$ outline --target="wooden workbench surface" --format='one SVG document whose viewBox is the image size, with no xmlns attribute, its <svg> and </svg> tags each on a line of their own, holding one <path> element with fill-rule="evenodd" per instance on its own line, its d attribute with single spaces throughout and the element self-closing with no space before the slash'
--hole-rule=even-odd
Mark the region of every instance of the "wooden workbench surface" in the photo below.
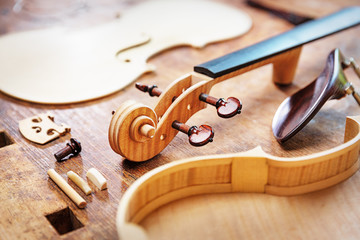
<svg viewBox="0 0 360 240">
<path fill-rule="evenodd" d="M 118 203 L 127 188 L 138 178 L 150 170 L 169 162 L 184 158 L 209 154 L 233 153 L 248 150 L 261 145 L 265 152 L 278 156 L 299 156 L 325 150 L 342 143 L 346 116 L 360 114 L 360 109 L 351 97 L 328 103 L 303 131 L 283 146 L 279 145 L 272 135 L 271 122 L 278 105 L 288 96 L 314 79 L 323 69 L 327 55 L 334 48 L 339 47 L 345 56 L 351 56 L 360 62 L 360 27 L 356 27 L 304 46 L 293 84 L 287 87 L 275 86 L 271 80 L 271 66 L 266 66 L 216 85 L 211 92 L 212 96 L 225 98 L 232 96 L 240 98 L 244 104 L 241 116 L 225 120 L 218 118 L 213 108 L 202 110 L 189 120 L 188 125 L 210 124 L 215 131 L 214 142 L 200 148 L 191 147 L 184 134 L 179 134 L 157 157 L 142 163 L 134 163 L 124 159 L 110 149 L 107 134 L 112 112 L 124 101 L 131 99 L 153 107 L 158 100 L 142 93 L 131 86 L 107 97 L 82 103 L 63 105 L 44 105 L 25 102 L 11 97 L 0 92 L 0 144 L 5 146 L 0 148 L 0 239 L 48 239 L 52 238 L 101 239 L 117 239 L 115 220 Z M 258 194 L 229 194 L 198 196 L 178 201 L 156 211 L 141 222 L 153 239 L 185 238 L 226 239 L 267 239 L 357 239 L 360 235 L 360 205 L 360 176 L 358 172 L 344 183 L 315 193 L 291 197 L 281 197 Z M 163 88 L 180 76 L 192 70 L 193 66 L 257 42 L 292 28 L 292 24 L 265 11 L 250 7 L 243 2 L 224 0 L 224 2 L 247 12 L 253 18 L 253 27 L 245 36 L 211 45 L 199 50 L 183 47 L 166 51 L 152 58 L 150 62 L 158 67 L 156 72 L 142 76 L 138 81 L 145 84 L 155 84 Z M 0 3 L 0 34 L 59 25 L 82 27 L 112 20 L 136 2 L 130 1 L 87 1 L 61 1 L 55 8 L 36 0 L 25 3 L 20 12 L 15 12 L 14 1 L 7 0 Z M 108 189 L 103 191 L 97 189 L 92 195 L 86 196 L 78 190 L 88 203 L 86 209 L 79 209 L 47 176 L 47 169 L 54 168 L 63 178 L 70 169 L 85 178 L 85 173 L 92 167 L 98 168 L 108 181 Z M 50 110 L 55 116 L 55 122 L 71 125 L 71 133 L 44 145 L 35 144 L 23 138 L 18 129 L 18 121 Z M 62 235 L 57 232 L 45 216 L 68 208 L 84 226 Z M 79 156 L 60 163 L 55 160 L 53 154 L 65 146 L 71 136 L 81 141 L 83 149 Z M 333 0 L 331 4 L 325 4 L 320 14 L 325 14 L 342 7 Z M 354 74 L 349 70 L 348 75 L 356 86 L 360 85 Z M 309 6 L 298 4 L 297 11 L 303 10 L 305 14 Z M 8 136 L 13 144 L 5 145 L 4 135 Z M 70 221 L 61 215 L 59 221 Z"/>
</svg>

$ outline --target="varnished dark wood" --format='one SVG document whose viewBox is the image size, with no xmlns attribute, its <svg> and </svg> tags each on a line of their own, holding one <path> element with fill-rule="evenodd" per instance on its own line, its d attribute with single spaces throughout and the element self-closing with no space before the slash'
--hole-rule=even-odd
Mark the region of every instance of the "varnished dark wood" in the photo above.
<svg viewBox="0 0 360 240">
<path fill-rule="evenodd" d="M 214 133 L 214 132 L 210 126 L 206 125 L 202 125 L 198 127 L 196 126 L 191 126 L 191 127 L 183 123 L 177 122 L 179 121 L 175 121 L 172 123 L 172 127 L 188 135 L 189 137 L 189 143 L 193 146 L 203 146 L 208 143 L 213 141 Z"/>
<path fill-rule="evenodd" d="M 163 90 L 161 90 L 155 85 L 146 85 L 138 83 L 135 84 L 135 85 L 137 89 L 138 89 L 143 92 L 148 92 L 151 97 L 155 96 L 159 97 L 161 95 L 162 91 Z"/>
<path fill-rule="evenodd" d="M 338 32 L 360 24 L 360 7 L 350 7 L 325 17 L 304 23 L 291 30 L 269 39 L 218 58 L 201 64 L 194 67 L 194 71 L 201 73 L 213 78 L 219 77 L 264 60 L 300 46 Z"/>
<path fill-rule="evenodd" d="M 65 160 L 63 159 L 65 158 L 69 159 L 68 158 L 73 156 L 77 156 L 81 151 L 81 143 L 77 140 L 75 138 L 71 138 L 69 143 L 67 143 L 65 147 L 54 154 L 54 155 L 58 162 L 59 161 Z"/>
<path fill-rule="evenodd" d="M 342 66 L 343 57 L 337 48 L 330 53 L 327 59 L 325 68 L 318 78 L 307 86 L 286 99 L 282 103 L 275 114 L 272 125 L 274 135 L 279 142 L 283 143 L 292 137 L 302 129 L 319 111 L 326 102 L 330 99 L 339 99 L 345 96 L 346 92 L 345 89 L 350 86 L 343 73 Z"/>
<path fill-rule="evenodd" d="M 221 98 L 219 99 L 208 95 L 203 93 L 199 97 L 200 100 L 205 102 L 216 107 L 218 116 L 224 118 L 230 118 L 236 115 L 241 113 L 242 105 L 241 101 L 238 99 L 234 97 L 229 97 L 225 102 L 225 99 Z"/>
</svg>

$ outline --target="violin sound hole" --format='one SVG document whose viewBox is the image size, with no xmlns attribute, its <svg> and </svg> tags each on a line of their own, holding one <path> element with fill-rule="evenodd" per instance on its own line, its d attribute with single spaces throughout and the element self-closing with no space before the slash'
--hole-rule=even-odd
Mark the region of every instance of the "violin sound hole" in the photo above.
<svg viewBox="0 0 360 240">
<path fill-rule="evenodd" d="M 32 129 L 35 129 L 36 133 L 42 132 L 41 131 L 41 127 L 37 126 L 33 126 L 35 127 L 32 127 Z"/>
<path fill-rule="evenodd" d="M 47 131 L 47 135 L 53 135 L 54 133 L 54 129 L 50 129 Z"/>
<path fill-rule="evenodd" d="M 39 118 L 36 118 L 32 119 L 32 122 L 38 123 L 42 121 L 42 119 L 38 117 Z"/>
</svg>

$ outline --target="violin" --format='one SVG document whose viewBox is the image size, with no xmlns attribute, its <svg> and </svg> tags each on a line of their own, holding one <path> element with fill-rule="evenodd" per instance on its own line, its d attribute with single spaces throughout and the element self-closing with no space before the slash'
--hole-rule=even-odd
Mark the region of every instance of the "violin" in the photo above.
<svg viewBox="0 0 360 240">
<path fill-rule="evenodd" d="M 190 144 L 197 147 L 202 146 L 214 140 L 214 130 L 208 125 L 194 126 L 189 126 L 185 124 L 197 111 L 206 108 L 208 103 L 215 107 L 219 116 L 224 118 L 235 117 L 241 112 L 242 104 L 239 99 L 232 97 L 225 99 L 217 99 L 209 95 L 211 88 L 218 83 L 259 67 L 272 63 L 273 67 L 273 82 L 280 85 L 288 85 L 292 82 L 303 45 L 316 40 L 360 24 L 360 7 L 350 7 L 325 17 L 301 24 L 291 30 L 266 40 L 194 67 L 194 72 L 183 75 L 170 84 L 165 90 L 161 90 L 155 86 L 149 86 L 137 84 L 137 88 L 159 98 L 158 102 L 154 109 L 131 100 L 125 102 L 114 112 L 109 126 L 108 139 L 111 147 L 114 151 L 130 161 L 141 162 L 152 158 L 162 151 L 180 131 L 188 135 Z"/>
</svg>

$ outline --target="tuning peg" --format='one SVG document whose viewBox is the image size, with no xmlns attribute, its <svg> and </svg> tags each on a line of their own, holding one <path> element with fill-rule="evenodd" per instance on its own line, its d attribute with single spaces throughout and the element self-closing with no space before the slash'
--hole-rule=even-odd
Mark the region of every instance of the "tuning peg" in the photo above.
<svg viewBox="0 0 360 240">
<path fill-rule="evenodd" d="M 172 124 L 173 128 L 182 132 L 188 135 L 190 144 L 194 146 L 202 146 L 208 143 L 213 141 L 214 133 L 211 127 L 207 125 L 202 125 L 198 127 L 196 126 L 191 126 L 191 127 L 183 123 L 181 123 L 175 120 Z"/>
<path fill-rule="evenodd" d="M 161 95 L 162 91 L 163 90 L 159 89 L 156 85 L 145 85 L 138 83 L 135 84 L 135 85 L 138 90 L 139 88 L 139 90 L 144 92 L 148 92 L 151 97 L 155 96 L 159 97 Z"/>
<path fill-rule="evenodd" d="M 148 92 L 151 97 L 155 96 L 159 97 L 162 93 L 162 90 L 157 87 L 157 85 L 145 85 L 138 83 L 135 84 L 135 85 L 137 89 L 138 89 L 144 92 Z M 172 98 L 172 102 L 174 102 L 175 101 L 177 97 L 175 96 Z"/>
<path fill-rule="evenodd" d="M 223 118 L 229 118 L 241 113 L 242 105 L 241 101 L 238 99 L 234 97 L 229 97 L 226 102 L 223 98 L 218 99 L 209 95 L 202 93 L 199 97 L 200 100 L 216 107 L 218 115 Z"/>
</svg>

